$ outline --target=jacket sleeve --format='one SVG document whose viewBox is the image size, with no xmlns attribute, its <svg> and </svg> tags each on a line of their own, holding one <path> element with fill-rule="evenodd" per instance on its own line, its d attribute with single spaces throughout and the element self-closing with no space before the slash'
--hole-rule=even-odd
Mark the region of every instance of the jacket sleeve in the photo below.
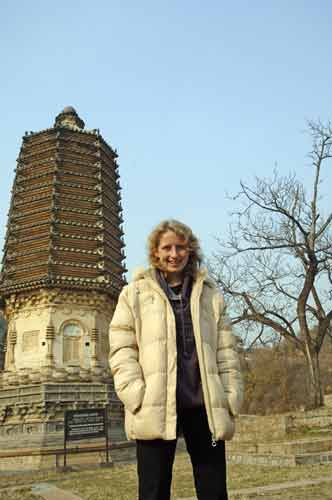
<svg viewBox="0 0 332 500">
<path fill-rule="evenodd" d="M 134 313 L 128 299 L 129 291 L 129 286 L 125 286 L 119 297 L 118 303 L 113 316 L 110 327 L 110 357 L 109 359 L 111 371 L 114 378 L 114 383 L 116 392 L 119 398 L 123 403 L 126 409 L 134 413 L 141 407 L 145 389 L 145 385 L 141 368 L 138 361 L 139 357 L 138 346 L 136 338 Z"/>
<path fill-rule="evenodd" d="M 241 409 L 244 394 L 243 383 L 240 360 L 238 352 L 237 341 L 232 331 L 230 320 L 226 313 L 226 308 L 222 297 L 218 292 L 219 314 L 217 329 L 218 334 L 217 361 L 218 371 L 227 397 L 230 411 L 233 416 L 237 416 Z"/>
</svg>

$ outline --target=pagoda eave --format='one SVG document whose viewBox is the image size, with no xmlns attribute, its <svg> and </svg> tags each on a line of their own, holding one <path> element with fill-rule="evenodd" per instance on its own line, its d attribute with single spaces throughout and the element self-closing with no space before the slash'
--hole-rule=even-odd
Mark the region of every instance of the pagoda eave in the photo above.
<svg viewBox="0 0 332 500">
<path fill-rule="evenodd" d="M 114 298 L 114 294 L 118 294 L 126 283 L 123 279 L 123 282 L 118 284 L 112 283 L 105 284 L 105 282 L 99 283 L 96 281 L 91 282 L 86 280 L 65 279 L 62 277 L 60 278 L 40 280 L 34 283 L 22 283 L 10 286 L 6 286 L 0 287 L 0 297 L 5 298 L 13 294 L 24 292 L 37 291 L 42 288 L 49 289 L 53 288 L 70 289 L 77 291 L 96 291 L 107 294 L 112 298 Z"/>
</svg>

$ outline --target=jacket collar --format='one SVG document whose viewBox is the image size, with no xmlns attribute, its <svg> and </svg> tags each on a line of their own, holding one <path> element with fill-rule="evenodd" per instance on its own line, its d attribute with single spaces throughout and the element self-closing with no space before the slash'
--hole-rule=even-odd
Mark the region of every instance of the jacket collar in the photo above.
<svg viewBox="0 0 332 500">
<path fill-rule="evenodd" d="M 133 281 L 138 281 L 142 279 L 152 279 L 153 281 L 158 283 L 156 276 L 156 270 L 151 267 L 146 269 L 141 267 L 134 270 L 133 277 Z M 201 282 L 211 287 L 215 288 L 215 283 L 209 276 L 206 268 L 200 268 L 197 272 L 196 278 L 194 281 L 195 284 Z"/>
</svg>

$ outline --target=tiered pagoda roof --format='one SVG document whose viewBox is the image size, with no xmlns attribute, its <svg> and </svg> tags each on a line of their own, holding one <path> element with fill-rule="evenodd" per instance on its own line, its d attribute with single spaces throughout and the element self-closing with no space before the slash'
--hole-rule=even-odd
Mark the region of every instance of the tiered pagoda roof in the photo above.
<svg viewBox="0 0 332 500">
<path fill-rule="evenodd" d="M 16 292 L 44 287 L 58 287 L 100 290 L 116 296 L 124 284 L 124 246 L 122 224 L 122 213 L 117 154 L 103 139 L 98 130 L 85 131 L 83 122 L 72 107 L 66 107 L 56 118 L 54 127 L 35 133 L 30 132 L 25 134 L 18 159 L 8 220 L 0 286 L 0 294 L 4 297 Z"/>
</svg>

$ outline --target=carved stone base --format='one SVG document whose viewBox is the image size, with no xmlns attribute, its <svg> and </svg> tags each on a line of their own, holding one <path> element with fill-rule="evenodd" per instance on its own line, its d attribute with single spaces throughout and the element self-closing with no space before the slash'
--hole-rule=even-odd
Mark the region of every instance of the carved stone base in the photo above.
<svg viewBox="0 0 332 500">
<path fill-rule="evenodd" d="M 110 370 L 103 367 L 94 366 L 89 369 L 86 369 L 79 366 L 70 366 L 70 365 L 64 368 L 57 368 L 50 366 L 45 366 L 38 370 L 29 370 L 25 368 L 15 371 L 6 370 L 0 373 L 0 390 L 9 386 L 23 386 L 33 384 L 47 383 L 78 382 L 92 382 L 106 383 L 111 382 L 111 377 Z"/>
<path fill-rule="evenodd" d="M 17 450 L 55 446 L 62 447 L 64 438 L 64 411 L 72 409 L 101 408 L 108 407 L 109 436 L 112 443 L 125 440 L 123 425 L 123 407 L 114 392 L 112 384 L 91 383 L 42 383 L 31 385 L 23 385 L 0 389 L 0 450 Z"/>
</svg>

